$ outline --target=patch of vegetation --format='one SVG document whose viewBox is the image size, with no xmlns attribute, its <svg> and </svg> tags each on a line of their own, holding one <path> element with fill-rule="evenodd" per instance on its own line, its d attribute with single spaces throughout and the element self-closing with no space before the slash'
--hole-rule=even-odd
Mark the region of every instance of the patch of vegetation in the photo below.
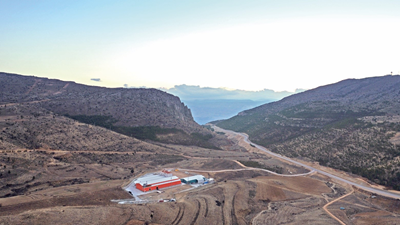
<svg viewBox="0 0 400 225">
<path fill-rule="evenodd" d="M 119 133 L 129 136 L 134 137 L 141 140 L 145 140 L 160 141 L 157 137 L 157 135 L 164 134 L 171 134 L 184 133 L 183 131 L 175 128 L 163 128 L 156 126 L 144 126 L 134 127 L 116 126 L 112 126 L 111 129 L 112 130 Z"/>
<path fill-rule="evenodd" d="M 73 119 L 83 123 L 99 126 L 103 127 L 128 136 L 134 137 L 141 140 L 149 140 L 158 141 L 156 134 L 163 134 L 184 132 L 175 128 L 163 128 L 156 126 L 144 126 L 134 127 L 118 126 L 112 125 L 119 121 L 111 116 L 95 115 L 87 116 L 89 115 L 77 115 L 73 116 L 66 114 L 65 116 Z"/>
<path fill-rule="evenodd" d="M 283 168 L 281 167 L 276 166 L 274 167 L 268 167 L 256 161 L 239 161 L 239 162 L 248 167 L 258 168 L 263 169 L 269 170 L 274 172 L 282 174 L 281 173 L 283 172 Z"/>
<path fill-rule="evenodd" d="M 192 133 L 191 136 L 196 139 L 203 141 L 207 141 L 211 139 L 213 136 L 210 134 L 206 134 L 204 135 L 200 133 Z"/>
<path fill-rule="evenodd" d="M 264 169 L 264 165 L 260 164 L 259 162 L 253 161 L 239 161 L 239 162 L 248 167 L 259 168 L 260 168 Z"/>
<path fill-rule="evenodd" d="M 214 129 L 209 125 L 203 125 L 203 127 L 209 130 L 214 131 Z"/>
<path fill-rule="evenodd" d="M 150 164 L 150 165 L 154 166 L 159 165 L 164 165 L 172 163 L 175 163 L 183 160 L 187 158 L 184 157 L 179 155 L 173 155 L 159 154 L 155 154 L 157 155 L 153 155 L 152 160 Z"/>
<path fill-rule="evenodd" d="M 86 115 L 72 115 L 66 114 L 63 116 L 65 116 L 83 123 L 99 126 L 103 127 L 108 128 L 112 127 L 114 123 L 118 122 L 118 120 L 117 120 L 111 116 L 95 115 L 90 115 L 92 116 Z"/>
<path fill-rule="evenodd" d="M 210 134 L 203 134 L 197 133 L 187 134 L 182 130 L 175 128 L 162 128 L 158 126 L 140 126 L 136 127 L 118 126 L 112 125 L 119 121 L 111 116 L 94 115 L 90 116 L 86 115 L 79 115 L 73 116 L 66 114 L 65 116 L 73 119 L 83 123 L 90 124 L 103 127 L 124 135 L 136 138 L 142 140 L 149 140 L 158 142 L 178 144 L 187 145 L 193 145 L 202 147 L 216 149 L 220 149 L 207 141 L 214 137 Z M 175 137 L 167 138 L 159 138 L 158 135 L 167 135 L 171 134 Z"/>
<path fill-rule="evenodd" d="M 254 198 L 256 195 L 256 191 L 254 190 L 249 190 L 249 196 L 250 198 Z"/>
</svg>

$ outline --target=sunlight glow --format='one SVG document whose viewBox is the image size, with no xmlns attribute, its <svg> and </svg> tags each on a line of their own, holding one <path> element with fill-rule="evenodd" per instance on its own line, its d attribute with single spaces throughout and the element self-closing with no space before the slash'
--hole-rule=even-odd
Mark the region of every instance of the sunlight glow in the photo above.
<svg viewBox="0 0 400 225">
<path fill-rule="evenodd" d="M 333 19 L 327 18 L 316 21 L 311 19 L 291 20 L 276 22 L 266 22 L 255 24 L 244 24 L 224 29 L 194 33 L 169 39 L 161 39 L 138 46 L 126 46 L 113 54 L 113 59 L 107 60 L 118 70 L 118 74 L 124 74 L 125 80 L 138 85 L 151 86 L 160 85 L 172 87 L 179 81 L 183 84 L 253 90 L 259 90 L 267 88 L 279 91 L 286 90 L 292 91 L 297 88 L 312 88 L 317 86 L 335 82 L 348 78 L 358 78 L 383 75 L 399 70 L 399 56 L 400 44 L 398 40 L 399 32 L 396 28 L 400 21 L 388 19 L 377 20 L 359 19 Z"/>
</svg>

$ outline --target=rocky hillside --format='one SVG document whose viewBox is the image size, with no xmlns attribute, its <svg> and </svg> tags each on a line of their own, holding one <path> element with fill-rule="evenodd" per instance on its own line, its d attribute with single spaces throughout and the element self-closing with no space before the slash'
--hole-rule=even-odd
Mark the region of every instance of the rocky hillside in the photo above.
<svg viewBox="0 0 400 225">
<path fill-rule="evenodd" d="M 226 120 L 215 123 L 222 128 L 248 133 L 253 141 L 267 147 L 273 151 L 292 157 L 306 157 L 325 165 L 362 175 L 375 182 L 395 188 L 400 190 L 400 76 L 385 76 L 360 79 L 350 79 L 290 96 L 279 101 L 263 105 L 253 109 L 241 112 L 236 116 Z"/>
<path fill-rule="evenodd" d="M 199 131 L 202 128 L 194 122 L 190 111 L 177 97 L 155 89 L 141 89 L 107 88 L 83 85 L 72 82 L 66 82 L 58 80 L 16 75 L 12 74 L 0 73 L 0 102 L 4 103 L 40 101 L 40 105 L 45 108 L 59 114 L 80 115 L 97 115 L 110 116 L 115 119 L 115 125 L 134 126 L 159 126 L 165 128 L 177 128 L 190 133 Z"/>
<path fill-rule="evenodd" d="M 64 116 L 84 123 L 103 127 L 125 135 L 135 137 L 144 140 L 150 140 L 163 142 L 217 148 L 209 142 L 213 137 L 209 131 L 196 123 L 193 119 L 190 109 L 182 103 L 178 97 L 156 89 L 140 89 L 110 88 L 91 86 L 51 79 L 28 76 L 23 76 L 14 74 L 0 73 L 0 105 L 29 104 L 39 110 L 45 110 L 59 116 Z"/>
</svg>

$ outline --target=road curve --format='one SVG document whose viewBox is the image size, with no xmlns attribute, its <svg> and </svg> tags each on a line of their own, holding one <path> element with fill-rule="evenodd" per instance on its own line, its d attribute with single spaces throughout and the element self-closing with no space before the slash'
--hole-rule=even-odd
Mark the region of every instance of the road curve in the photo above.
<svg viewBox="0 0 400 225">
<path fill-rule="evenodd" d="M 313 170 L 312 170 L 306 173 L 298 174 L 280 174 L 269 170 L 258 168 L 246 167 L 248 168 L 236 169 L 213 170 L 198 170 L 181 168 L 177 168 L 178 170 L 187 171 L 201 172 L 210 173 L 230 172 L 242 171 L 249 170 L 258 170 L 263 171 L 279 176 L 291 177 L 302 176 L 307 176 L 317 171 Z"/>
<path fill-rule="evenodd" d="M 307 165 L 276 153 L 274 153 L 261 146 L 251 142 L 248 135 L 243 133 L 239 133 L 229 130 L 227 130 L 217 127 L 227 133 L 236 134 L 241 136 L 244 137 L 244 141 L 250 145 L 251 144 L 255 146 L 257 148 L 269 154 L 292 163 L 303 167 L 308 169 L 311 171 L 315 171 L 319 173 L 337 180 L 344 182 L 348 184 L 364 190 L 367 191 L 380 195 L 387 197 L 396 199 L 400 199 L 400 194 L 398 194 L 378 189 L 370 187 L 365 186 L 348 180 L 329 173 Z"/>
<path fill-rule="evenodd" d="M 327 212 L 326 213 L 329 215 L 334 219 L 340 223 L 342 225 L 346 225 L 345 223 L 331 213 L 327 208 L 327 207 L 335 202 L 336 202 L 354 193 L 354 189 L 352 189 L 352 191 L 328 203 L 324 206 L 323 205 L 323 209 Z"/>
</svg>

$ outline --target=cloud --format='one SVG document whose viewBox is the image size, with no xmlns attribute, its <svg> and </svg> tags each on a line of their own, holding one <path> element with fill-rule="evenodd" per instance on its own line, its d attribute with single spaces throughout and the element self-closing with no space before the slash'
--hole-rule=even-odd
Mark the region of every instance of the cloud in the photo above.
<svg viewBox="0 0 400 225">
<path fill-rule="evenodd" d="M 91 78 L 92 81 L 101 82 L 101 79 L 99 78 Z"/>
<path fill-rule="evenodd" d="M 188 85 L 182 84 L 184 85 L 176 85 L 172 88 L 166 89 L 161 87 L 161 91 L 162 90 L 179 97 L 183 100 L 201 100 L 220 99 L 243 100 L 263 101 L 266 100 L 278 100 L 282 98 L 298 92 L 305 91 L 302 89 L 296 89 L 296 92 L 291 92 L 285 91 L 277 92 L 269 89 L 265 89 L 260 91 L 256 91 L 234 90 L 229 90 L 222 88 L 215 88 L 195 86 Z"/>
<path fill-rule="evenodd" d="M 123 87 L 126 88 L 133 88 L 131 89 L 140 88 L 148 88 L 150 87 L 142 86 L 129 86 L 128 84 L 124 84 Z M 161 90 L 162 90 L 164 89 L 158 88 Z"/>
</svg>

